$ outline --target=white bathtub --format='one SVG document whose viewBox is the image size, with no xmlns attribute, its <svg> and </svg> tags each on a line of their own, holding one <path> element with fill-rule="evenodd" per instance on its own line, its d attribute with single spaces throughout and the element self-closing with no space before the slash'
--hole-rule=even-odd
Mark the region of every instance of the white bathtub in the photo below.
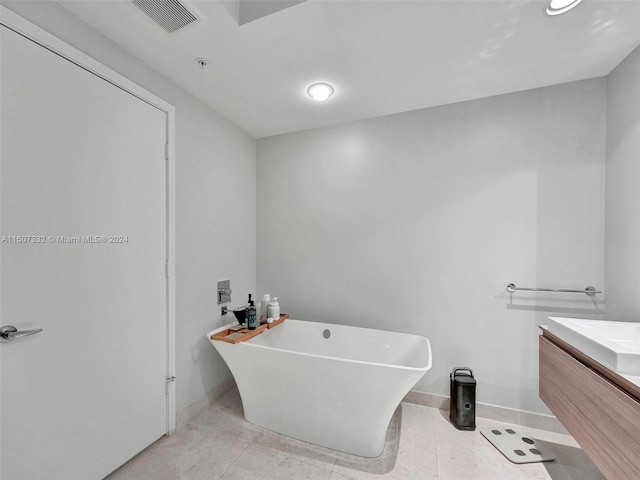
<svg viewBox="0 0 640 480">
<path fill-rule="evenodd" d="M 395 410 L 405 395 L 431 367 L 432 357 L 429 340 L 421 336 L 369 329 L 288 319 L 283 324 L 268 330 L 248 341 L 235 344 L 210 340 L 230 368 L 241 395 L 246 421 L 282 434 L 315 444 L 366 457 L 377 457 L 384 449 L 387 428 Z M 206 334 L 209 339 L 213 333 L 229 327 L 229 325 Z M 327 329 L 331 334 L 325 339 Z"/>
</svg>

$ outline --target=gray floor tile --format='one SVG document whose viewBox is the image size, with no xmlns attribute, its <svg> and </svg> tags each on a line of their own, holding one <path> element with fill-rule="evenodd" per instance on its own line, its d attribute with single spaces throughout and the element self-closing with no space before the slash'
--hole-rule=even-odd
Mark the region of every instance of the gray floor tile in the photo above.
<svg viewBox="0 0 640 480">
<path fill-rule="evenodd" d="M 328 480 L 331 474 L 331 470 L 300 461 L 290 456 L 252 443 L 222 476 L 220 480 L 246 480 L 250 479 L 261 480 Z"/>
<path fill-rule="evenodd" d="M 354 456 L 277 434 L 250 424 L 244 420 L 241 398 L 234 388 L 219 398 L 208 408 L 172 436 L 163 438 L 112 474 L 107 480 L 384 480 L 543 480 L 600 480 L 604 478 L 570 436 L 526 427 L 517 427 L 555 453 L 557 461 L 524 465 L 513 465 L 479 433 L 479 428 L 510 425 L 503 422 L 478 418 L 476 431 L 459 431 L 450 424 L 447 411 L 403 402 L 394 415 L 387 433 L 387 443 L 382 456 L 373 459 Z"/>
<path fill-rule="evenodd" d="M 164 437 L 120 468 L 105 479 L 108 480 L 216 480 L 221 478 L 223 474 L 249 446 L 249 442 L 233 437 L 219 435 L 196 425 L 188 424 L 170 437 Z"/>
</svg>

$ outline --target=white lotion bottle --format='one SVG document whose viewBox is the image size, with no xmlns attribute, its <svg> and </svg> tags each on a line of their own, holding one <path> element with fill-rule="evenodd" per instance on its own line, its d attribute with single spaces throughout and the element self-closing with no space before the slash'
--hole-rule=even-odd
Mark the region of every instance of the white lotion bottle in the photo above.
<svg viewBox="0 0 640 480">
<path fill-rule="evenodd" d="M 264 294 L 260 304 L 260 323 L 264 323 L 267 319 L 269 317 L 268 312 L 268 307 L 271 300 L 270 294 Z"/>
<path fill-rule="evenodd" d="M 280 308 L 277 297 L 274 297 L 272 301 L 269 303 L 268 310 L 268 317 L 273 318 L 275 322 L 276 321 L 280 318 Z"/>
</svg>

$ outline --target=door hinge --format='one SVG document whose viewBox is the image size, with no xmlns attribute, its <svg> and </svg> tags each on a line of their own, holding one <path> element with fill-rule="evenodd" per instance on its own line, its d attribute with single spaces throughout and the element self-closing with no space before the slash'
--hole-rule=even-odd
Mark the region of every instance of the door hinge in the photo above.
<svg viewBox="0 0 640 480">
<path fill-rule="evenodd" d="M 165 274 L 166 278 L 169 278 L 170 267 L 168 262 L 166 263 L 165 264 Z"/>
<path fill-rule="evenodd" d="M 165 143 L 165 160 L 168 161 L 169 159 L 169 144 L 167 143 Z"/>
<path fill-rule="evenodd" d="M 168 397 L 169 393 L 169 385 L 174 382 L 175 382 L 176 378 L 175 376 L 167 376 L 166 379 L 166 394 Z"/>
</svg>

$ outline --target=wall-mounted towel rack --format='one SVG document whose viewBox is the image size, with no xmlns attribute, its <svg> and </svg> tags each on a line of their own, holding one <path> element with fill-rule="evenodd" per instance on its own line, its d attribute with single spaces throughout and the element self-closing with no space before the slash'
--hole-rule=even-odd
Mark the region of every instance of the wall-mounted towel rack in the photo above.
<svg viewBox="0 0 640 480">
<path fill-rule="evenodd" d="M 583 293 L 589 296 L 593 296 L 596 294 L 602 293 L 602 291 L 596 289 L 592 286 L 587 286 L 583 290 L 567 289 L 560 289 L 538 288 L 532 288 L 518 287 L 513 283 L 509 283 L 506 288 L 508 292 L 512 293 L 516 291 L 535 291 L 550 292 L 573 293 Z"/>
</svg>

